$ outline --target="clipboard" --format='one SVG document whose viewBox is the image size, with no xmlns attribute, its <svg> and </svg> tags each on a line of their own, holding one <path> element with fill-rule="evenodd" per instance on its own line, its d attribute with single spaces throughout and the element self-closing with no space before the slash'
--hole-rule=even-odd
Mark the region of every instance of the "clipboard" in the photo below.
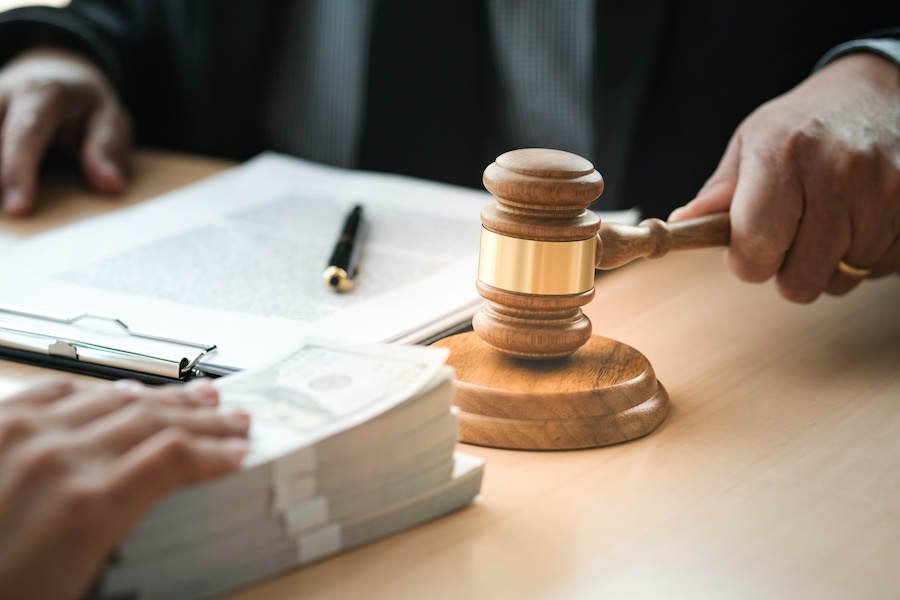
<svg viewBox="0 0 900 600">
<path fill-rule="evenodd" d="M 89 312 L 67 316 L 0 304 L 0 358 L 109 379 L 130 378 L 153 384 L 183 382 L 195 377 L 219 375 L 204 371 L 198 366 L 201 359 L 216 351 L 217 345 L 168 337 L 134 329 L 115 316 Z M 76 326 L 90 321 L 101 322 L 114 327 L 129 343 L 111 344 L 96 333 L 92 336 L 90 330 L 78 331 Z M 29 323 L 3 321 L 3 315 L 25 318 Z M 158 348 L 141 346 L 140 341 L 149 341 Z"/>
</svg>

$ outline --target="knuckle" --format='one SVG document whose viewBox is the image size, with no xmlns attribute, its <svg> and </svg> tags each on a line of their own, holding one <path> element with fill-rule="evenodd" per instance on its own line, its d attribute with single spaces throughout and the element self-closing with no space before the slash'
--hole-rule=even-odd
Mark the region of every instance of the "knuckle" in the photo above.
<svg viewBox="0 0 900 600">
<path fill-rule="evenodd" d="M 877 181 L 873 176 L 880 170 L 881 157 L 876 149 L 869 145 L 856 145 L 844 148 L 834 160 L 830 168 L 830 187 L 839 193 L 844 193 L 859 188 L 862 181 Z"/>
<path fill-rule="evenodd" d="M 174 466 L 183 465 L 190 460 L 192 453 L 192 442 L 190 434 L 179 427 L 169 427 L 160 434 L 162 438 L 159 449 L 159 457 L 166 463 Z"/>
<path fill-rule="evenodd" d="M 68 480 L 63 487 L 60 494 L 60 502 L 65 515 L 74 522 L 90 522 L 94 516 L 105 514 L 110 494 L 110 489 L 101 478 L 85 476 Z"/>
<path fill-rule="evenodd" d="M 5 127 L 9 135 L 23 135 L 32 130 L 39 129 L 47 123 L 45 116 L 58 110 L 65 104 L 60 92 L 45 92 L 26 90 L 16 97 L 10 107 L 9 114 Z"/>
<path fill-rule="evenodd" d="M 771 233 L 760 230 L 741 231 L 732 241 L 732 246 L 736 251 L 732 253 L 740 270 L 739 276 L 746 281 L 763 281 L 769 278 L 782 263 L 785 250 Z"/>
<path fill-rule="evenodd" d="M 0 423 L 0 452 L 4 452 L 21 444 L 27 444 L 30 439 L 33 439 L 39 430 L 39 426 L 33 417 L 25 413 L 19 413 L 6 416 Z"/>
<path fill-rule="evenodd" d="M 773 236 L 764 230 L 751 230 L 742 232 L 740 236 L 736 241 L 742 248 L 744 254 L 766 262 L 770 262 L 779 256 L 783 251 L 776 242 Z"/>
<path fill-rule="evenodd" d="M 162 425 L 162 418 L 157 409 L 149 403 L 140 400 L 136 398 L 130 398 L 128 407 L 131 414 L 130 415 L 132 419 L 142 424 L 149 426 Z"/>
<path fill-rule="evenodd" d="M 827 124 L 822 120 L 814 116 L 808 116 L 802 123 L 792 127 L 786 126 L 782 131 L 786 153 L 796 162 L 806 162 L 808 158 L 818 150 L 825 136 L 827 129 Z"/>
<path fill-rule="evenodd" d="M 125 407 L 120 409 L 124 412 L 124 420 L 128 423 L 143 437 L 148 437 L 152 435 L 165 427 L 166 423 L 159 411 L 148 403 L 133 399 Z"/>
<path fill-rule="evenodd" d="M 122 406 L 133 406 L 137 407 L 135 410 L 139 409 L 140 391 L 133 385 L 127 384 L 124 382 L 117 382 L 108 393 L 115 394 L 116 401 Z"/>
<path fill-rule="evenodd" d="M 67 86 L 57 79 L 48 77 L 39 77 L 37 78 L 29 78 L 22 81 L 20 89 L 20 93 L 27 95 L 31 95 L 54 103 L 66 95 Z"/>
<path fill-rule="evenodd" d="M 49 397 L 55 400 L 58 400 L 75 392 L 77 388 L 74 382 L 67 379 L 54 378 L 54 379 L 48 381 L 41 386 L 46 392 Z"/>
<path fill-rule="evenodd" d="M 45 441 L 41 443 L 30 444 L 21 454 L 21 466 L 23 473 L 27 473 L 37 479 L 47 476 L 58 476 L 67 470 L 70 449 L 60 444 Z"/>
<path fill-rule="evenodd" d="M 0 421 L 0 448 L 5 448 L 15 442 L 32 435 L 37 431 L 37 426 L 32 417 L 22 413 L 11 415 Z"/>
<path fill-rule="evenodd" d="M 89 87 L 72 83 L 61 78 L 60 77 L 47 77 L 29 78 L 22 81 L 16 92 L 16 97 L 25 104 L 35 107 L 39 107 L 46 112 L 55 112 L 72 111 L 90 104 L 94 95 Z"/>
</svg>

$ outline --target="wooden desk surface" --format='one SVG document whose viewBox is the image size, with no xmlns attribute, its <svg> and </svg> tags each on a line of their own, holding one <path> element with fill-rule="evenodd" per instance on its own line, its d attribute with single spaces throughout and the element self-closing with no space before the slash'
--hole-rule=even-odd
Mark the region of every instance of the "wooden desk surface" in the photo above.
<svg viewBox="0 0 900 600">
<path fill-rule="evenodd" d="M 724 269 L 719 251 L 697 251 L 634 264 L 598 278 L 596 299 L 587 309 L 596 333 L 627 342 L 644 353 L 671 394 L 672 408 L 667 420 L 649 437 L 617 446 L 587 451 L 538 453 L 460 447 L 487 460 L 482 498 L 472 506 L 440 520 L 229 595 L 230 600 L 298 598 L 442 598 L 541 599 L 580 598 L 896 598 L 900 542 L 900 276 L 863 284 L 844 299 L 822 298 L 807 307 L 782 301 L 771 285 L 740 284 Z M 122 205 L 77 191 L 73 178 L 64 178 L 46 187 L 44 209 L 33 221 L 0 221 L 0 243 Z M 225 162 L 142 152 L 135 159 L 135 184 L 123 202 L 132 203 L 224 168 Z M 21 386 L 46 372 L 0 361 L 0 391 Z"/>
</svg>

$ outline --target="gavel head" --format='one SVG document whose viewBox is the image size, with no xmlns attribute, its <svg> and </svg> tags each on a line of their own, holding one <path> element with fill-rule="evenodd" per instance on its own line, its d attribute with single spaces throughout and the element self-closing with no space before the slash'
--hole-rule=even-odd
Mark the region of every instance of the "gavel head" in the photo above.
<svg viewBox="0 0 900 600">
<path fill-rule="evenodd" d="M 600 218 L 586 208 L 603 192 L 603 179 L 588 160 L 570 153 L 556 150 L 531 148 L 511 151 L 502 155 L 483 172 L 484 185 L 498 201 L 482 210 L 483 229 L 476 289 L 488 301 L 473 320 L 473 327 L 482 340 L 497 351 L 512 357 L 535 359 L 562 357 L 573 353 L 591 337 L 591 324 L 580 308 L 594 298 L 593 280 L 599 241 Z"/>
</svg>

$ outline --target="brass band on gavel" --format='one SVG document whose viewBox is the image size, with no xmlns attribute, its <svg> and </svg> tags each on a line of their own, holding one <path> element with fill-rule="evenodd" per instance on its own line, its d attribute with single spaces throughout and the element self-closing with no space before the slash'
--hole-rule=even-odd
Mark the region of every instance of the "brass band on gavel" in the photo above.
<svg viewBox="0 0 900 600">
<path fill-rule="evenodd" d="M 669 397 L 646 357 L 626 344 L 592 333 L 592 325 L 580 308 L 594 299 L 594 269 L 615 268 L 639 257 L 659 257 L 673 250 L 729 244 L 730 224 L 727 212 L 671 224 L 651 219 L 635 225 L 605 224 L 588 207 L 603 191 L 603 179 L 588 160 L 563 151 L 533 148 L 510 151 L 500 156 L 484 171 L 483 182 L 497 202 L 482 209 L 482 241 L 476 289 L 486 301 L 472 321 L 474 332 L 460 333 L 435 342 L 451 351 L 448 362 L 456 372 L 455 398 L 462 441 L 501 448 L 556 450 L 602 446 L 641 437 L 654 430 L 666 417 Z"/>
<path fill-rule="evenodd" d="M 588 207 L 603 192 L 603 179 L 587 159 L 563 151 L 534 148 L 515 150 L 502 155 L 484 171 L 484 184 L 498 202 L 482 209 L 483 228 L 476 290 L 488 301 L 472 322 L 476 333 L 489 346 L 506 355 L 521 358 L 554 358 L 572 354 L 591 338 L 591 325 L 580 309 L 594 297 L 594 270 L 614 268 L 640 257 L 661 257 L 671 250 L 727 245 L 730 239 L 730 221 L 727 212 L 670 224 L 651 218 L 636 225 L 604 224 Z"/>
<path fill-rule="evenodd" d="M 478 279 L 483 283 L 502 290 L 525 294 L 558 295 L 579 294 L 591 290 L 593 286 L 597 251 L 597 236 L 588 239 L 572 241 L 546 241 L 522 239 L 499 234 L 483 228 L 482 232 L 478 272 Z"/>
<path fill-rule="evenodd" d="M 591 324 L 579 308 L 594 298 L 593 281 L 598 249 L 600 219 L 586 208 L 602 193 L 603 179 L 588 160 L 570 153 L 545 149 L 521 149 L 503 154 L 484 171 L 484 185 L 498 201 L 482 210 L 483 225 L 477 289 L 488 302 L 472 321 L 475 332 L 490 347 L 508 356 L 535 359 L 568 356 L 588 341 L 591 335 Z"/>
</svg>

